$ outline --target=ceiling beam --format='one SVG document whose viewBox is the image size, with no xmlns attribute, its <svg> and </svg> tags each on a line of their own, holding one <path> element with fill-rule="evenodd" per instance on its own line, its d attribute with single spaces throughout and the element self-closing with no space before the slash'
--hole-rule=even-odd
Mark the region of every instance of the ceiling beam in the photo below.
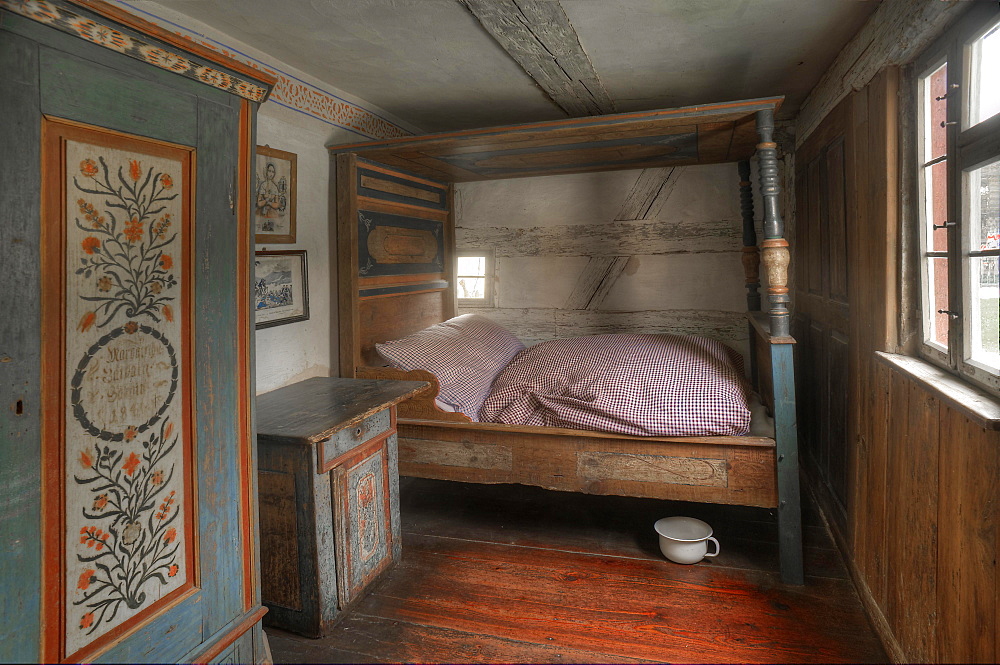
<svg viewBox="0 0 1000 665">
<path fill-rule="evenodd" d="M 614 104 L 581 45 L 577 34 L 558 0 L 461 0 L 487 31 L 542 89 L 551 99 L 571 117 L 614 113 Z"/>
</svg>

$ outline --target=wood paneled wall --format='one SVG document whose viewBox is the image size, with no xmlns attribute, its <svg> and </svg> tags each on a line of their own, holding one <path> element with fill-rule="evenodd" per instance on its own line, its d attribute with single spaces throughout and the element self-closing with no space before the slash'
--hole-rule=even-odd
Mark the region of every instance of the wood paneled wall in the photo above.
<svg viewBox="0 0 1000 665">
<path fill-rule="evenodd" d="M 942 397 L 878 357 L 877 351 L 896 351 L 900 223 L 898 166 L 899 71 L 892 67 L 881 71 L 867 87 L 850 95 L 827 116 L 796 153 L 799 238 L 796 246 L 800 397 L 806 468 L 822 498 L 867 608 L 894 660 L 906 662 L 997 662 L 1000 597 L 996 569 L 1000 455 L 1000 432 L 986 430 Z M 842 145 L 846 241 L 843 259 L 837 255 L 839 200 L 834 180 Z M 841 273 L 847 280 L 847 302 L 837 302 L 835 285 Z M 846 329 L 839 329 L 836 314 L 822 308 L 824 301 L 846 315 Z M 829 344 L 832 338 L 847 351 L 836 352 Z"/>
</svg>

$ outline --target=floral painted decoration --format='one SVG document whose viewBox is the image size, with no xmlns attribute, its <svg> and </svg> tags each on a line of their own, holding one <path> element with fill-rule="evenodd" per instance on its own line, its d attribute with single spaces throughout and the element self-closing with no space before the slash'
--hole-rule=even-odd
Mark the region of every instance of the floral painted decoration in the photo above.
<svg viewBox="0 0 1000 665">
<path fill-rule="evenodd" d="M 148 583 L 155 580 L 165 585 L 167 577 L 176 577 L 180 567 L 176 528 L 170 525 L 181 515 L 178 511 L 169 512 L 175 494 L 172 490 L 164 500 L 160 498 L 174 473 L 174 465 L 163 467 L 163 462 L 178 443 L 172 424 L 165 421 L 159 432 L 148 437 L 143 443 L 141 453 L 117 451 L 106 445 L 95 444 L 92 452 L 81 451 L 80 462 L 92 462 L 84 474 L 74 476 L 75 483 L 92 489 L 95 497 L 91 511 L 83 510 L 84 518 L 107 524 L 106 528 L 87 526 L 80 529 L 79 541 L 87 553 L 76 556 L 83 568 L 79 574 L 77 588 L 85 593 L 73 604 L 87 608 L 79 626 L 92 632 L 105 621 L 113 619 L 121 606 L 136 609 L 145 602 Z M 158 503 L 161 510 L 154 511 Z"/>
<path fill-rule="evenodd" d="M 82 198 L 77 199 L 78 216 L 74 219 L 76 227 L 90 234 L 82 240 L 82 249 L 91 258 L 83 258 L 75 274 L 90 278 L 95 275 L 99 294 L 82 298 L 94 304 L 98 328 L 105 327 L 120 310 L 129 318 L 147 317 L 158 323 L 162 316 L 172 320 L 172 309 L 166 304 L 174 299 L 163 292 L 178 284 L 171 270 L 174 265 L 172 255 L 162 252 L 177 236 L 169 231 L 173 221 L 169 213 L 160 215 L 165 209 L 165 203 L 176 198 L 171 176 L 143 168 L 139 160 L 130 159 L 127 174 L 120 168 L 113 175 L 104 159 L 99 156 L 96 161 L 88 158 L 80 164 L 80 176 L 73 179 L 79 192 L 105 197 L 106 210 L 102 215 L 93 204 Z M 81 321 L 80 329 L 85 330 L 96 321 Z"/>
</svg>

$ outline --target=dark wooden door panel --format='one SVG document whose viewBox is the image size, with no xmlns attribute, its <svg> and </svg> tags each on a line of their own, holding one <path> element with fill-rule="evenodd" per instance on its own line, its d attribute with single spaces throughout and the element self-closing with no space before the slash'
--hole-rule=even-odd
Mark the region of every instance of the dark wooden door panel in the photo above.
<svg viewBox="0 0 1000 665">
<path fill-rule="evenodd" d="M 843 527 L 846 519 L 847 491 L 847 438 L 849 358 L 849 318 L 850 314 L 846 191 L 846 113 L 839 107 L 828 118 L 824 127 L 813 134 L 797 153 L 796 196 L 800 213 L 796 228 L 800 229 L 794 249 L 798 275 L 796 301 L 801 383 L 799 388 L 806 463 L 818 474 L 834 496 L 839 512 L 833 516 Z"/>
<path fill-rule="evenodd" d="M 824 208 L 826 212 L 826 249 L 828 253 L 826 266 L 829 277 L 829 299 L 848 304 L 847 251 L 847 240 L 845 186 L 845 165 L 844 140 L 841 136 L 826 149 L 823 161 Z"/>
</svg>

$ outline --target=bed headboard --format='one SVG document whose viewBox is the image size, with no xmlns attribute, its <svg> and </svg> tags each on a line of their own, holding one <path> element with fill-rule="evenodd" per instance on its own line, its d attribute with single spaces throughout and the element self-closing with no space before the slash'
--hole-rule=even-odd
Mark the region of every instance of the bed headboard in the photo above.
<svg viewBox="0 0 1000 665">
<path fill-rule="evenodd" d="M 345 377 L 356 377 L 358 367 L 380 364 L 374 348 L 376 343 L 398 338 L 454 316 L 454 228 L 451 185 L 416 176 L 403 170 L 363 160 L 352 154 L 336 155 L 340 344 L 340 374 Z"/>
</svg>

